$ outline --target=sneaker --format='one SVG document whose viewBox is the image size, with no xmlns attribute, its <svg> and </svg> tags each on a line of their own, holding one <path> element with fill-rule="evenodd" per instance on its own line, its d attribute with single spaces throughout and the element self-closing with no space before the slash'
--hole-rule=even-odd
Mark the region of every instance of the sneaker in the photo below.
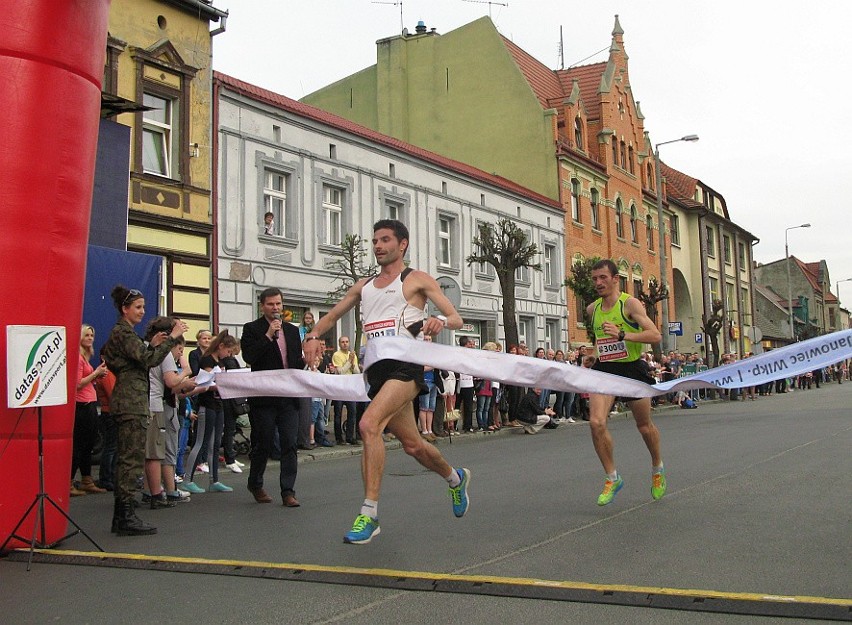
<svg viewBox="0 0 852 625">
<path fill-rule="evenodd" d="M 202 463 L 196 466 L 196 472 L 209 473 L 209 467 L 207 463 Z"/>
<path fill-rule="evenodd" d="M 204 489 L 200 487 L 191 481 L 185 481 L 178 486 L 179 490 L 187 493 L 194 494 L 205 493 Z"/>
<path fill-rule="evenodd" d="M 150 496 L 150 505 L 151 509 L 158 509 L 171 508 L 175 506 L 175 502 L 169 499 L 166 494 L 165 491 L 161 491 L 158 495 L 154 496 Z"/>
<path fill-rule="evenodd" d="M 469 507 L 470 500 L 467 491 L 470 480 L 470 471 L 465 468 L 460 469 L 456 469 L 461 481 L 457 487 L 449 489 L 449 493 L 452 499 L 452 506 L 454 515 L 460 518 L 465 514 Z"/>
<path fill-rule="evenodd" d="M 182 491 L 178 490 L 167 494 L 168 501 L 175 503 L 186 503 L 190 501 L 191 497 L 189 493 Z"/>
<path fill-rule="evenodd" d="M 567 420 L 563 420 L 564 422 L 571 423 L 571 424 L 576 423 L 575 419 L 573 417 L 569 417 Z"/>
<path fill-rule="evenodd" d="M 344 536 L 344 543 L 349 544 L 366 544 L 370 542 L 374 536 L 380 535 L 380 528 L 378 519 L 374 519 L 366 515 L 359 514 L 354 521 L 352 529 Z"/>
<path fill-rule="evenodd" d="M 665 470 L 663 469 L 662 471 L 653 473 L 652 478 L 652 485 L 651 492 L 653 500 L 659 500 L 665 495 L 667 488 L 667 483 L 665 475 Z"/>
<path fill-rule="evenodd" d="M 222 483 L 217 481 L 210 484 L 208 488 L 207 487 L 207 492 L 232 492 L 234 489 Z"/>
<path fill-rule="evenodd" d="M 143 492 L 141 496 L 141 503 L 144 504 L 150 504 L 151 500 L 151 496 L 150 493 L 147 493 Z"/>
<path fill-rule="evenodd" d="M 597 503 L 600 507 L 611 503 L 615 495 L 623 486 L 623 478 L 619 475 L 616 481 L 608 479 L 605 482 L 603 490 L 599 496 Z"/>
<path fill-rule="evenodd" d="M 184 480 L 182 476 L 176 475 L 174 479 L 175 479 L 175 483 L 178 484 L 183 483 Z"/>
<path fill-rule="evenodd" d="M 235 464 L 237 464 L 239 467 L 244 468 L 246 465 L 240 461 L 235 459 L 234 465 Z"/>
<path fill-rule="evenodd" d="M 233 473 L 242 473 L 242 468 L 236 462 L 229 464 L 225 466 Z"/>
</svg>

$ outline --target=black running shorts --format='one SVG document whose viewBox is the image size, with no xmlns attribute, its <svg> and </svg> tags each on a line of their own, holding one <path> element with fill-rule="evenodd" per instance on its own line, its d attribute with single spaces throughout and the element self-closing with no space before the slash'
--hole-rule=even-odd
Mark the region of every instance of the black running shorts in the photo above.
<svg viewBox="0 0 852 625">
<path fill-rule="evenodd" d="M 425 383 L 423 366 L 386 358 L 371 365 L 366 372 L 366 378 L 369 385 L 368 396 L 372 399 L 377 395 L 384 383 L 388 380 L 414 381 L 419 390 L 418 395 L 423 395 L 429 392 Z"/>
</svg>

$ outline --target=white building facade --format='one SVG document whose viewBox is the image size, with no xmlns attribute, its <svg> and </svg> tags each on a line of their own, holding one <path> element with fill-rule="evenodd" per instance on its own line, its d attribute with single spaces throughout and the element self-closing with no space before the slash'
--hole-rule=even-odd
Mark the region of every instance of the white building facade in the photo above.
<svg viewBox="0 0 852 625">
<path fill-rule="evenodd" d="M 320 318 L 336 302 L 328 294 L 340 285 L 333 268 L 345 234 L 357 234 L 366 240 L 365 265 L 373 262 L 370 244 L 373 223 L 382 218 L 396 218 L 407 224 L 411 238 L 408 257 L 411 266 L 434 275 L 457 304 L 466 325 L 454 335 L 469 335 L 478 343 L 504 340 L 500 285 L 492 267 L 468 266 L 465 259 L 472 252 L 478 224 L 510 217 L 540 247 L 542 271 L 519 271 L 516 292 L 520 339 L 531 346 L 564 347 L 567 327 L 564 279 L 564 214 L 560 204 L 509 181 L 386 136 L 307 105 L 218 73 L 213 83 L 218 146 L 215 280 L 217 287 L 216 325 L 239 336 L 243 324 L 259 316 L 258 295 L 265 287 L 279 287 L 293 323 L 299 323 L 306 310 Z M 355 320 L 352 314 L 340 320 L 334 337 L 354 334 Z M 266 234 L 265 214 L 272 213 L 272 226 Z"/>
</svg>

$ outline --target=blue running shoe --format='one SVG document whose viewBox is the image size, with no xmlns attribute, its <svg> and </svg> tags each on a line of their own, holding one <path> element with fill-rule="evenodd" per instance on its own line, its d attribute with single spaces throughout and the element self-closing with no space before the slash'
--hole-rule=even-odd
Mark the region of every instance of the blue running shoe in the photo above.
<svg viewBox="0 0 852 625">
<path fill-rule="evenodd" d="M 465 468 L 460 469 L 455 469 L 460 478 L 460 482 L 457 487 L 449 489 L 449 493 L 452 499 L 453 514 L 457 517 L 462 517 L 468 511 L 470 500 L 467 492 L 471 477 L 470 471 Z"/>
<path fill-rule="evenodd" d="M 374 536 L 380 535 L 380 528 L 378 520 L 363 514 L 359 514 L 354 521 L 352 529 L 344 536 L 344 543 L 349 544 L 366 544 L 370 542 Z"/>
</svg>

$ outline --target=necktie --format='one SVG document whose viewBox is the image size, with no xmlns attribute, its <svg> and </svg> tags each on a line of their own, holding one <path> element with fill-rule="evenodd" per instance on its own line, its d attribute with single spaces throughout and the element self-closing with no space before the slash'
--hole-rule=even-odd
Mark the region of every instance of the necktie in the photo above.
<svg viewBox="0 0 852 625">
<path fill-rule="evenodd" d="M 278 347 L 282 357 L 283 368 L 285 369 L 288 368 L 287 353 L 286 341 L 285 340 L 283 328 L 278 332 L 277 343 Z"/>
</svg>

